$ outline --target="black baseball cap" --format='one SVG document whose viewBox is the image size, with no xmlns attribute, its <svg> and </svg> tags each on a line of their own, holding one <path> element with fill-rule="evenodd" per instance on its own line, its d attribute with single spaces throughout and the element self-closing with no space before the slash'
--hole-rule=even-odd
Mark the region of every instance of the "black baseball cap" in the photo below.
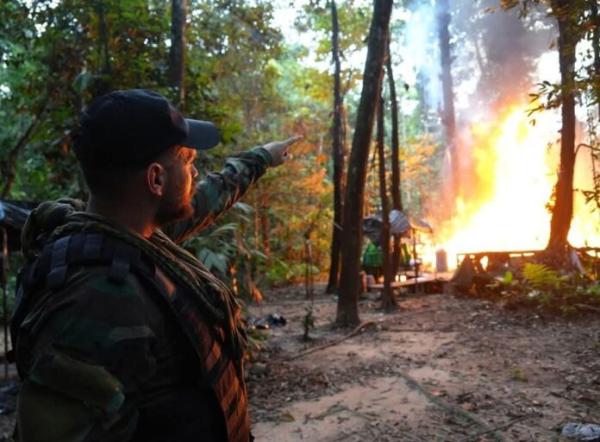
<svg viewBox="0 0 600 442">
<path fill-rule="evenodd" d="M 75 134 L 74 150 L 77 158 L 89 168 L 104 168 L 114 166 L 146 166 L 171 146 L 180 145 L 199 150 L 212 148 L 219 143 L 219 133 L 214 124 L 210 122 L 185 118 L 164 96 L 152 91 L 141 89 L 130 89 L 111 92 L 95 100 L 81 115 L 78 129 Z"/>
</svg>

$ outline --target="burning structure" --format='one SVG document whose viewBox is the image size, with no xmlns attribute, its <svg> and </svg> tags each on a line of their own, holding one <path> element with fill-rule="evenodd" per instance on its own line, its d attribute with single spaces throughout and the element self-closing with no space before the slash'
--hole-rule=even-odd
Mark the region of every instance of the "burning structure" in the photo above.
<svg viewBox="0 0 600 442">
<path fill-rule="evenodd" d="M 432 86 L 440 78 L 447 82 L 445 71 L 452 72 L 450 95 L 447 84 L 437 93 L 430 94 L 438 101 L 430 104 L 440 109 L 448 150 L 443 188 L 430 206 L 429 218 L 435 221 L 433 243 L 425 245 L 426 262 L 434 263 L 436 250 L 444 249 L 448 254 L 450 264 L 456 263 L 460 253 L 527 251 L 543 250 L 549 242 L 552 198 L 559 166 L 560 112 L 555 109 L 530 112 L 541 103 L 531 99 L 538 83 L 559 81 L 558 55 L 554 45 L 557 33 L 554 23 L 547 18 L 545 11 L 535 12 L 525 19 L 519 17 L 517 11 L 500 10 L 498 1 L 489 0 L 450 2 L 421 2 L 420 7 L 443 18 L 426 22 L 437 28 L 429 30 L 431 36 L 439 36 L 440 69 L 430 73 Z M 593 158 L 591 150 L 578 148 L 574 182 L 574 212 L 568 240 L 573 247 L 600 247 L 600 213 L 587 203 L 581 190 L 593 188 Z M 578 109 L 577 144 L 589 142 L 588 110 L 581 105 Z M 443 57 L 449 43 L 453 57 Z M 448 10 L 433 10 L 434 3 Z M 450 21 L 443 19 L 445 13 L 451 17 Z M 452 60 L 451 70 L 445 65 Z M 456 128 L 447 126 L 455 121 Z"/>
</svg>

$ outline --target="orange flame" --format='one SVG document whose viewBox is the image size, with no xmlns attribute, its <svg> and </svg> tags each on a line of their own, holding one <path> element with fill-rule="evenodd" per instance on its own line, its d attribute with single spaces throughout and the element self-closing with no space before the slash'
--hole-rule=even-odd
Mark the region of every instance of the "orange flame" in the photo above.
<svg viewBox="0 0 600 442">
<path fill-rule="evenodd" d="M 556 180 L 556 173 L 559 163 L 558 132 L 561 123 L 554 112 L 545 112 L 535 115 L 536 124 L 532 125 L 526 113 L 527 106 L 513 106 L 508 108 L 492 122 L 474 123 L 470 129 L 470 154 L 463 144 L 460 155 L 464 162 L 461 175 L 462 189 L 455 202 L 454 215 L 449 219 L 439 222 L 433 239 L 434 243 L 425 254 L 425 262 L 433 263 L 435 250 L 441 248 L 447 251 L 449 266 L 454 266 L 458 252 L 540 250 L 546 246 L 549 236 L 551 215 L 547 208 Z M 575 192 L 575 210 L 569 238 L 570 243 L 575 246 L 600 246 L 600 213 L 592 211 L 591 204 L 586 205 L 582 193 Z M 591 152 L 581 150 L 578 155 L 575 176 L 575 189 L 588 189 L 592 188 Z"/>
</svg>

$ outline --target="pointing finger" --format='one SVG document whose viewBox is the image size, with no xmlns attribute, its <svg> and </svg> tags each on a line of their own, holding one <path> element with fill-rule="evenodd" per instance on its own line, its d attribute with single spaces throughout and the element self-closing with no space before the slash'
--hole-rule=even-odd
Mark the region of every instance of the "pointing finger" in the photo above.
<svg viewBox="0 0 600 442">
<path fill-rule="evenodd" d="M 283 140 L 283 144 L 287 147 L 290 146 L 303 139 L 303 137 L 301 136 L 293 136 L 284 141 Z"/>
</svg>

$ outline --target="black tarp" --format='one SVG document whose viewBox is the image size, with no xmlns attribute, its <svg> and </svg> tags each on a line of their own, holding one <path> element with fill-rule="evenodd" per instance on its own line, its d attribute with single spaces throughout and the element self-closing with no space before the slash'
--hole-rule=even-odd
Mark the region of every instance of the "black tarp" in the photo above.
<svg viewBox="0 0 600 442">
<path fill-rule="evenodd" d="M 398 210 L 392 210 L 389 215 L 390 221 L 390 234 L 395 235 L 400 235 L 404 234 L 410 229 L 431 233 L 432 229 L 430 225 L 423 220 L 408 217 L 406 214 Z M 370 216 L 363 219 L 363 232 L 372 242 L 379 243 L 379 240 L 383 224 L 381 216 Z"/>
</svg>

